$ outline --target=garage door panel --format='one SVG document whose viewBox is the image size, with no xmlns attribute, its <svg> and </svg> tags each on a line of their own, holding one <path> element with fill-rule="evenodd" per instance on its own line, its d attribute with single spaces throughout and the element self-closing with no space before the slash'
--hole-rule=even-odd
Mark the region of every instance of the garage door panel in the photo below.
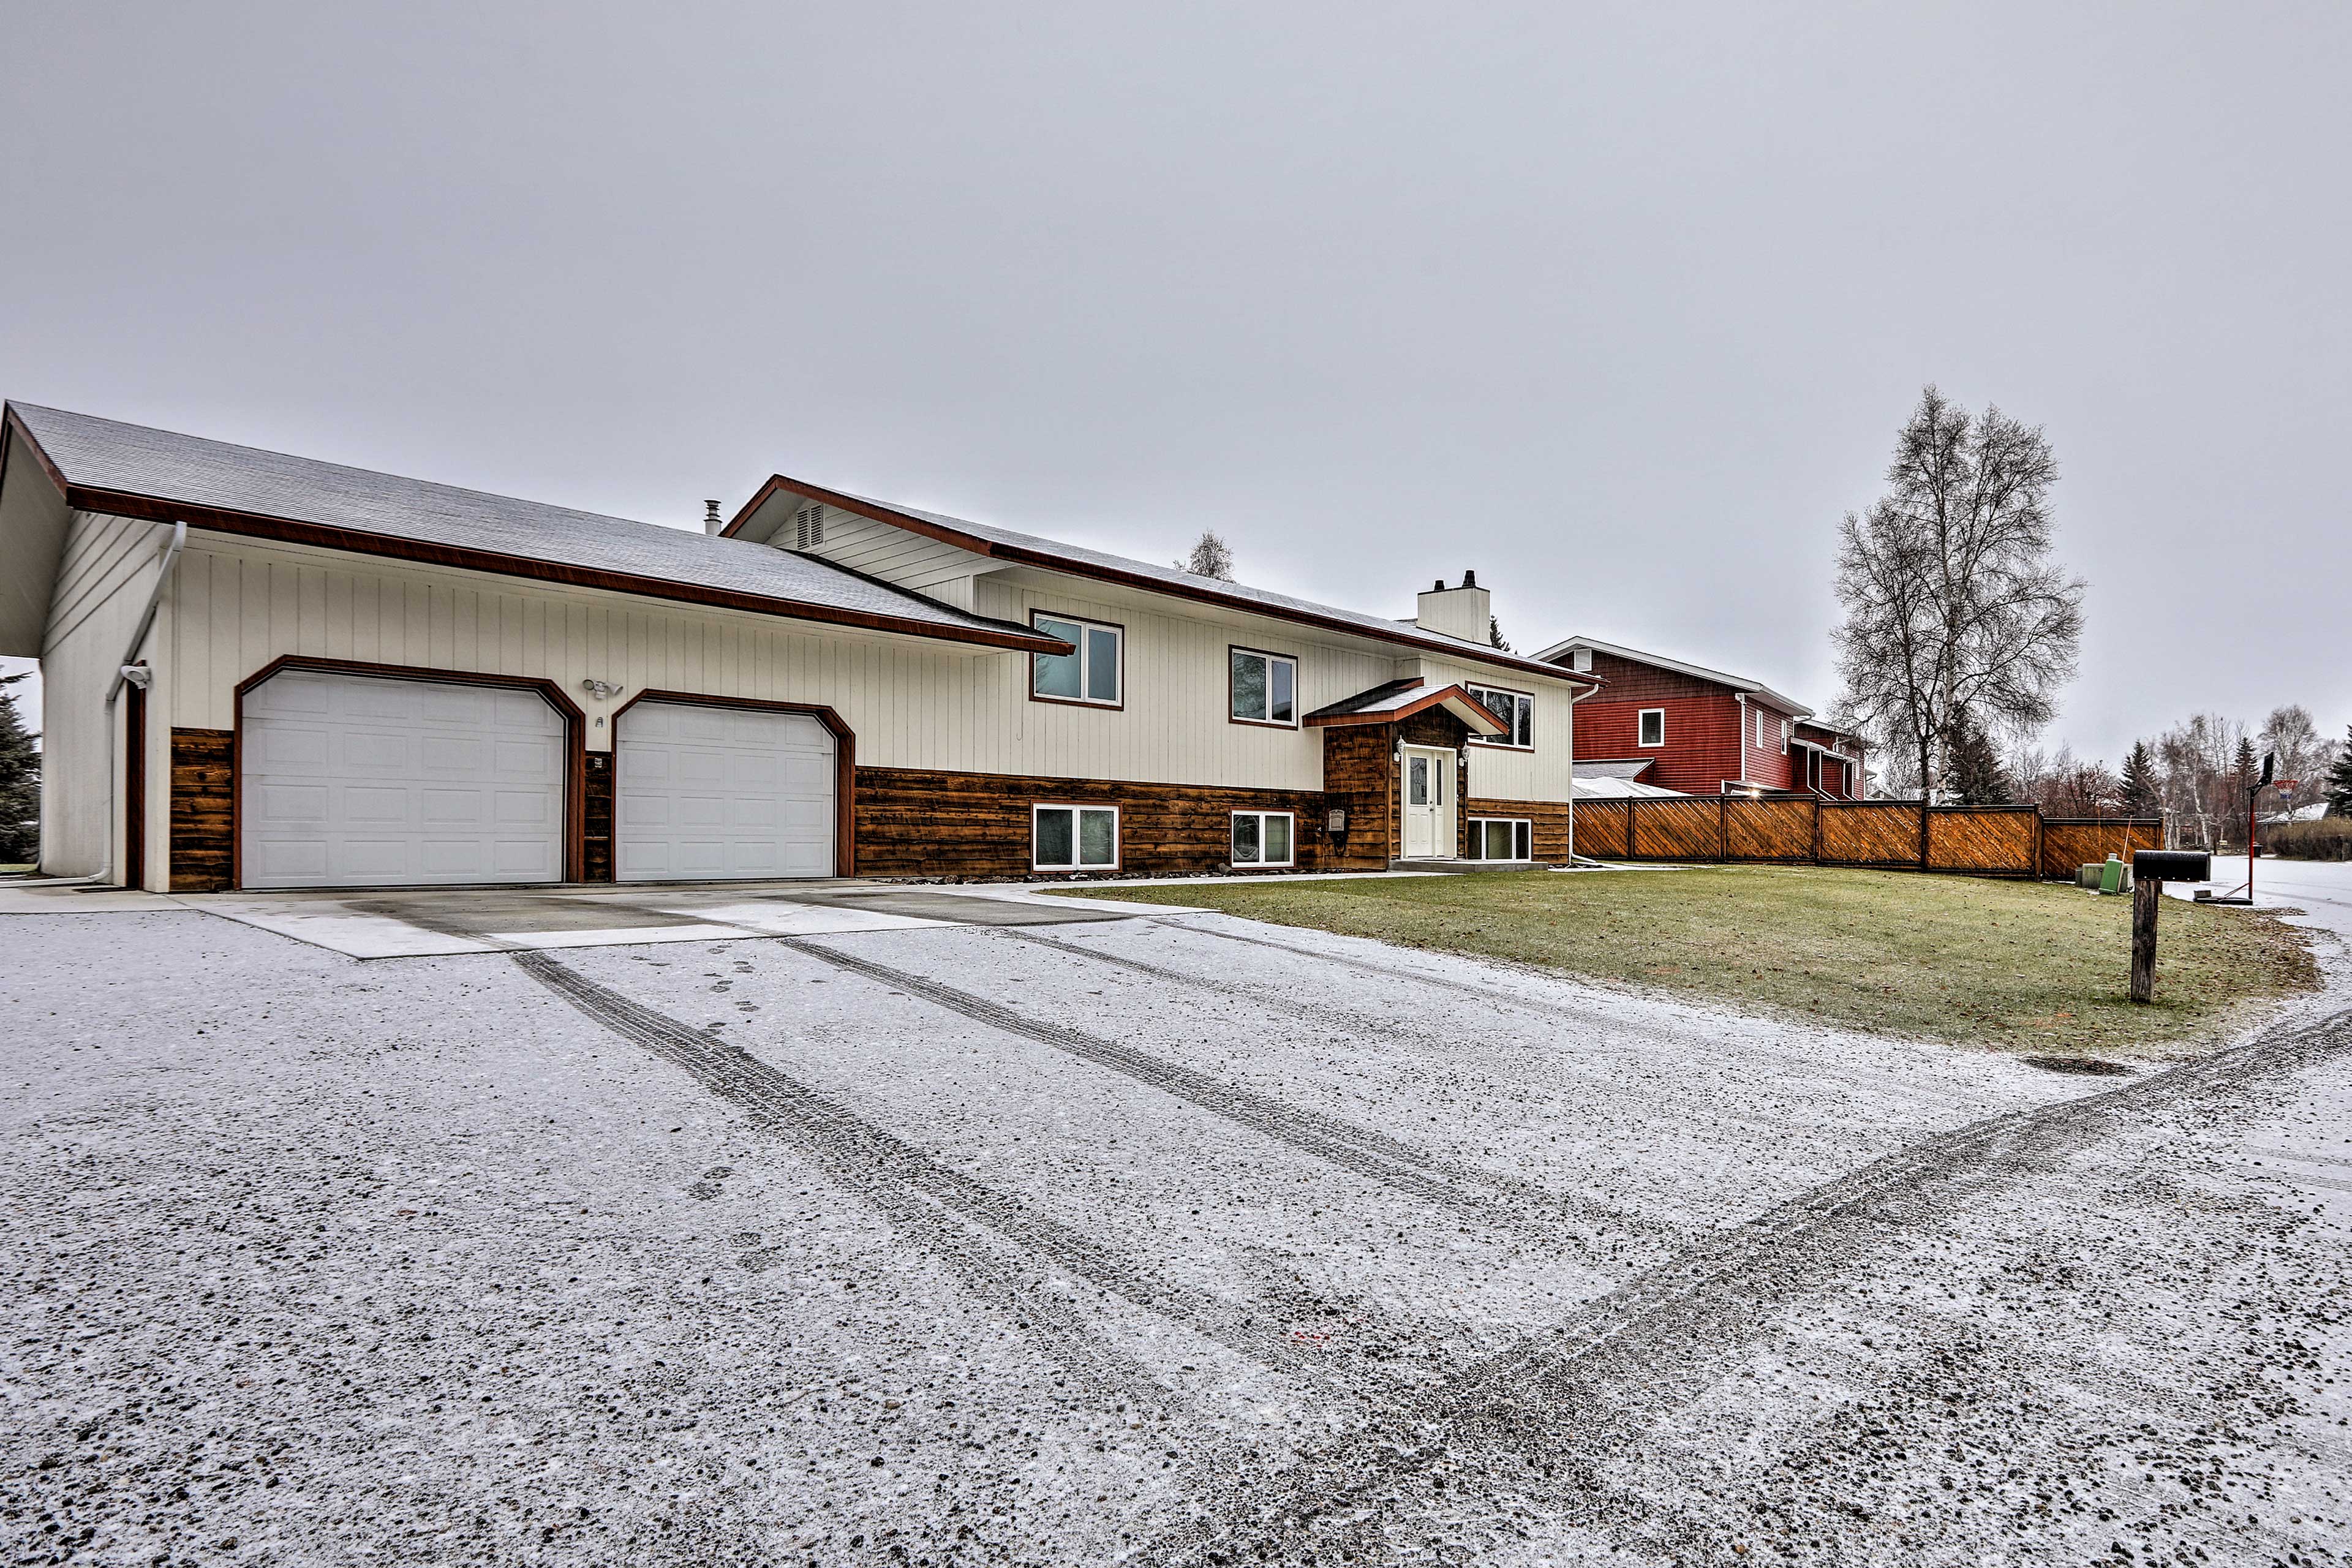
<svg viewBox="0 0 2352 1568">
<path fill-rule="evenodd" d="M 835 741 L 825 726 L 807 715 L 655 701 L 639 703 L 624 715 L 616 739 L 616 873 L 621 880 L 709 879 L 831 876 L 835 869 Z"/>
<path fill-rule="evenodd" d="M 246 693 L 239 746 L 244 882 L 248 888 L 561 880 L 567 755 L 563 718 L 531 691 L 318 671 L 287 671 Z"/>
<path fill-rule="evenodd" d="M 411 821 L 412 794 L 407 787 L 375 785 L 366 786 L 346 785 L 341 792 L 341 816 L 348 823 L 366 826 L 404 825 Z"/>
</svg>

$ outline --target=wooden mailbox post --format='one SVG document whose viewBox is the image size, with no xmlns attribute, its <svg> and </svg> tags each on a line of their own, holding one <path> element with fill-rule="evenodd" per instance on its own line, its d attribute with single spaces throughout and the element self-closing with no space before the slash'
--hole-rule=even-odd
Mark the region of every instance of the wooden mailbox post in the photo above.
<svg viewBox="0 0 2352 1568">
<path fill-rule="evenodd" d="M 2168 880 L 2210 881 L 2210 853 L 2141 849 L 2133 857 L 2133 917 L 2129 996 L 2134 1003 L 2153 1002 L 2159 915 L 2163 883 Z"/>
</svg>

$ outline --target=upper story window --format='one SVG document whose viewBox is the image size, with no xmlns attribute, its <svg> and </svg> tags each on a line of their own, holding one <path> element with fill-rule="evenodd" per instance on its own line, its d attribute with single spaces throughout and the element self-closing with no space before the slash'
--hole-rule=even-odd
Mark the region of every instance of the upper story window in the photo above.
<svg viewBox="0 0 2352 1568">
<path fill-rule="evenodd" d="M 1522 751 L 1536 749 L 1536 700 L 1522 691 L 1507 691 L 1499 687 L 1465 687 L 1472 701 L 1503 721 L 1503 732 L 1498 736 L 1470 736 L 1481 745 L 1510 745 Z"/>
<path fill-rule="evenodd" d="M 1790 751 L 1792 735 L 1792 722 L 1785 719 L 1780 721 L 1780 747 L 1782 753 L 1787 754 Z"/>
<path fill-rule="evenodd" d="M 1118 708 L 1123 705 L 1123 628 L 1114 624 L 1090 622 L 1036 611 L 1030 616 L 1033 628 L 1074 645 L 1075 651 L 1067 655 L 1033 655 L 1033 700 Z"/>
<path fill-rule="evenodd" d="M 1638 744 L 1643 747 L 1657 747 L 1664 744 L 1665 715 L 1663 709 L 1640 710 L 1638 716 Z"/>
<path fill-rule="evenodd" d="M 1229 682 L 1230 717 L 1234 721 L 1292 728 L 1297 725 L 1296 659 L 1288 656 L 1235 647 L 1229 648 Z"/>
<path fill-rule="evenodd" d="M 1478 743 L 1523 749 L 1533 749 L 1533 700 L 1530 694 L 1469 684 L 1465 689 L 1471 698 L 1504 721 L 1507 727 L 1506 734 L 1494 737 L 1470 737 Z"/>
</svg>

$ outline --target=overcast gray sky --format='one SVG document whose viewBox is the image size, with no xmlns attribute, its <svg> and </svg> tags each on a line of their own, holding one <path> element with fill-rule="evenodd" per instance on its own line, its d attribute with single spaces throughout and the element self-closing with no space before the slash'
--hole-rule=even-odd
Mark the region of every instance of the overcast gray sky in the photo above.
<svg viewBox="0 0 2352 1568">
<path fill-rule="evenodd" d="M 2352 721 L 2352 468 L 2341 457 L 2352 421 L 2352 6 L 1143 5 L 116 5 L 13 0 L 0 31 L 0 395 L 439 480 L 692 527 L 707 495 L 735 507 L 772 470 L 1160 560 L 1215 526 L 1255 584 L 1398 616 L 1429 580 L 1475 566 L 1521 649 L 1578 631 L 1733 668 L 1826 707 L 1835 522 L 1871 499 L 1922 383 L 2044 426 L 2059 454 L 2062 553 L 2092 584 L 2083 670 L 2050 737 L 2105 757 L 2200 707 L 2245 718 L 2300 700 L 2332 734 Z"/>
</svg>

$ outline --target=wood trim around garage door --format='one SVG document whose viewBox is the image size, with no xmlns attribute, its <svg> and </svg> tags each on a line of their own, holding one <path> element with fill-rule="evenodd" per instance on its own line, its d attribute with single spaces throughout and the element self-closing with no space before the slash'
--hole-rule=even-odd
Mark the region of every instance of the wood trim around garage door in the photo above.
<svg viewBox="0 0 2352 1568">
<path fill-rule="evenodd" d="M 617 760 L 620 718 L 642 700 L 806 715 L 817 720 L 834 735 L 836 744 L 835 876 L 847 878 L 855 875 L 856 833 L 853 809 L 856 788 L 856 733 L 834 708 L 824 705 L 648 689 L 639 691 L 613 712 L 611 722 L 615 765 L 614 790 L 615 795 L 614 866 L 617 878 Z"/>
<path fill-rule="evenodd" d="M 243 704 L 247 692 L 286 669 L 302 669 L 425 682 L 531 689 L 542 697 L 563 719 L 567 736 L 564 792 L 563 877 L 567 882 L 582 881 L 585 806 L 585 716 L 552 679 L 286 654 L 273 660 L 236 686 L 231 736 L 230 795 L 231 888 L 242 888 L 242 766 Z"/>
</svg>

